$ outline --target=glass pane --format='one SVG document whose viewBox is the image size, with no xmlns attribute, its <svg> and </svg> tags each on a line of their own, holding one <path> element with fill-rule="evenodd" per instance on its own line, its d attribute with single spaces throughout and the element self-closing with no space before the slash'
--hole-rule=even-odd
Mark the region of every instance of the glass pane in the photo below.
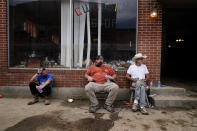
<svg viewBox="0 0 197 131">
<path fill-rule="evenodd" d="M 72 3 L 68 0 L 10 0 L 10 66 L 13 67 L 29 67 L 27 68 L 38 67 L 41 65 L 48 67 L 88 67 L 99 53 L 104 56 L 106 62 L 117 69 L 122 69 L 126 62 L 135 54 L 136 38 L 137 0 L 102 0 L 100 4 L 95 0 L 76 0 Z M 73 10 L 69 8 L 72 6 Z"/>
<path fill-rule="evenodd" d="M 86 67 L 88 60 L 90 63 L 95 60 L 95 57 L 100 53 L 104 58 L 106 63 L 112 66 L 116 70 L 124 69 L 126 64 L 135 53 L 136 45 L 136 31 L 137 9 L 137 0 L 101 0 L 101 3 L 98 3 L 98 0 L 89 0 L 89 2 L 86 0 L 78 0 L 74 2 L 74 12 L 73 16 L 74 22 L 73 28 L 74 34 L 74 66 L 77 67 L 77 66 Z M 84 40 L 80 39 L 84 37 Z M 82 53 L 77 53 L 82 51 L 83 49 Z"/>
<path fill-rule="evenodd" d="M 42 65 L 49 67 L 58 67 L 60 63 L 60 58 L 61 36 L 61 2 L 58 0 L 9 0 L 10 26 L 9 24 L 10 32 L 10 67 L 19 67 L 21 68 L 26 67 L 31 68 L 38 67 Z"/>
</svg>

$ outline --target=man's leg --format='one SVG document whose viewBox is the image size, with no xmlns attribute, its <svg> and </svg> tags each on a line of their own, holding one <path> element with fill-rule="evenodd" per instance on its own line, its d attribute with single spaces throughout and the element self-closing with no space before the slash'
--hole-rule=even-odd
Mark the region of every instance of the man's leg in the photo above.
<svg viewBox="0 0 197 131">
<path fill-rule="evenodd" d="M 146 105 L 146 84 L 144 82 L 140 82 L 140 93 L 141 91 L 140 100 L 140 105 L 139 103 L 140 107 L 145 107 Z"/>
<path fill-rule="evenodd" d="M 106 105 L 111 106 L 115 100 L 118 92 L 119 86 L 115 83 L 111 82 L 109 83 L 105 83 L 106 85 L 105 89 L 104 90 L 104 91 L 109 92 L 108 96 L 105 102 Z"/>
<path fill-rule="evenodd" d="M 88 97 L 90 101 L 91 105 L 89 111 L 89 112 L 94 113 L 99 109 L 99 103 L 96 97 L 95 92 L 98 92 L 103 91 L 104 87 L 103 84 L 99 84 L 94 82 L 90 82 L 85 86 L 85 90 L 86 94 Z"/>
<path fill-rule="evenodd" d="M 105 87 L 104 91 L 109 92 L 108 96 L 105 102 L 104 108 L 107 110 L 111 112 L 115 111 L 114 110 L 112 106 L 112 105 L 116 98 L 118 92 L 119 86 L 116 84 L 112 82 L 108 82 L 110 83 L 105 83 Z"/>
<path fill-rule="evenodd" d="M 137 110 L 138 101 L 140 100 L 139 106 L 140 104 L 140 110 L 142 113 L 143 114 L 147 115 L 148 113 L 145 108 L 146 104 L 146 85 L 145 83 L 141 81 L 137 81 L 136 83 L 133 83 L 133 85 L 135 88 L 135 97 L 134 104 L 132 108 L 133 111 L 137 111 Z"/>
<path fill-rule="evenodd" d="M 28 105 L 31 105 L 36 103 L 39 102 L 39 98 L 38 95 L 39 93 L 36 88 L 36 83 L 34 82 L 30 82 L 29 85 L 30 90 L 32 95 L 33 95 L 34 100 L 29 102 L 28 101 Z"/>
<path fill-rule="evenodd" d="M 42 95 L 43 95 L 45 99 L 45 103 L 44 101 L 45 105 L 49 105 L 50 104 L 50 100 L 49 100 L 51 92 L 51 87 L 49 86 L 47 86 L 42 89 L 43 91 Z"/>
</svg>

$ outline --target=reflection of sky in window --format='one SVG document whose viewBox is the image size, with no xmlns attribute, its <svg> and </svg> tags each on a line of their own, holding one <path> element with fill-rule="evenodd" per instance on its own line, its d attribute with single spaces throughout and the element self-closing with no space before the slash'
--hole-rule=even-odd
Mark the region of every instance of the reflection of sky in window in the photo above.
<svg viewBox="0 0 197 131">
<path fill-rule="evenodd" d="M 137 0 L 82 0 L 80 1 L 85 1 L 94 2 L 98 3 L 98 1 L 102 1 L 100 2 L 103 3 L 110 5 L 111 4 L 117 4 L 117 9 L 116 26 L 117 28 L 126 29 L 132 29 L 136 28 L 137 11 Z"/>
<path fill-rule="evenodd" d="M 98 3 L 98 1 L 101 1 L 101 3 L 110 4 L 117 4 L 117 14 L 116 23 L 116 27 L 119 28 L 127 29 L 127 28 L 131 29 L 136 28 L 136 21 L 137 17 L 136 19 L 137 13 L 137 0 L 81 0 L 79 1 L 93 2 Z M 10 5 L 14 5 L 19 4 L 30 2 L 36 1 L 40 1 L 38 0 L 10 0 Z M 55 1 L 53 0 L 40 0 L 42 1 Z"/>
<path fill-rule="evenodd" d="M 35 1 L 40 1 L 38 0 L 11 0 L 9 1 L 10 5 L 14 6 L 18 4 L 21 4 Z"/>
</svg>

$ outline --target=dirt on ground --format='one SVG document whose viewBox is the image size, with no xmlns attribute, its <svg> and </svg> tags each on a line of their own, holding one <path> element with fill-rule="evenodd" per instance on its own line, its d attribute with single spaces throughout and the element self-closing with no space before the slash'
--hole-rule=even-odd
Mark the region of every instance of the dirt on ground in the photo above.
<svg viewBox="0 0 197 131">
<path fill-rule="evenodd" d="M 48 113 L 46 114 L 29 117 L 25 119 L 13 126 L 6 129 L 5 131 L 32 131 L 47 130 L 70 131 L 107 131 L 114 125 L 114 121 L 118 119 L 118 114 L 116 113 L 112 113 L 110 116 L 111 119 L 107 120 L 105 120 L 101 118 L 103 115 L 102 113 L 95 113 L 95 118 L 88 118 L 82 119 L 72 122 L 70 122 L 66 120 L 60 118 L 59 115 L 63 112 L 59 111 L 55 111 L 55 112 Z"/>
<path fill-rule="evenodd" d="M 139 112 L 132 112 L 130 108 L 125 106 L 125 101 L 117 101 L 115 104 L 115 113 L 110 113 L 103 109 L 102 107 L 94 114 L 88 112 L 89 102 L 86 100 L 82 101 L 76 100 L 72 103 L 68 103 L 67 101 L 57 100 L 52 100 L 52 104 L 46 107 L 42 101 L 34 105 L 28 106 L 27 103 L 30 99 L 12 99 L 4 98 L 0 100 L 0 131 L 7 131 L 197 131 L 197 109 L 177 109 L 175 108 L 171 109 L 151 108 L 148 109 L 149 115 L 143 115 Z M 101 106 L 104 103 L 100 102 Z"/>
</svg>

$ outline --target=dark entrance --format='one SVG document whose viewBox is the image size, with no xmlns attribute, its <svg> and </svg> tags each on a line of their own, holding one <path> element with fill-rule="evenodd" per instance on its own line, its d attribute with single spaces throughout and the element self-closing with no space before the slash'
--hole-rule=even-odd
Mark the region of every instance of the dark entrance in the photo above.
<svg viewBox="0 0 197 131">
<path fill-rule="evenodd" d="M 197 21 L 196 17 L 197 11 L 197 3 L 196 1 L 190 2 L 182 1 L 178 1 L 172 0 L 171 2 L 167 0 L 168 1 L 163 2 L 163 38 L 162 55 L 161 78 L 162 82 L 165 84 L 173 86 L 183 87 L 188 89 L 195 90 L 197 91 L 197 47 L 196 49 L 197 41 Z"/>
</svg>

